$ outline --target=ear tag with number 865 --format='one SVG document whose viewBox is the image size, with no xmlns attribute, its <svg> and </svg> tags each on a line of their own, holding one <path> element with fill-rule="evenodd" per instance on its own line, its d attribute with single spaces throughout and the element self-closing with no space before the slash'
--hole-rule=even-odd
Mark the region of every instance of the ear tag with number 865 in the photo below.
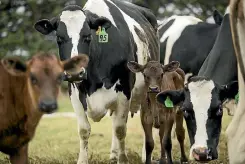
<svg viewBox="0 0 245 164">
<path fill-rule="evenodd" d="M 99 38 L 99 43 L 107 43 L 108 41 L 108 33 L 106 33 L 105 28 L 101 28 L 97 29 L 101 31 L 98 31 L 98 38 L 99 36 L 98 40 Z"/>
</svg>

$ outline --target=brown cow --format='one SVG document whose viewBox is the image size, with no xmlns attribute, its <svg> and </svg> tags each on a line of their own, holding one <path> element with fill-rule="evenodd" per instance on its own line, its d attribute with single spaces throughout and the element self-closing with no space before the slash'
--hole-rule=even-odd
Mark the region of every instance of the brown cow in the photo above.
<svg viewBox="0 0 245 164">
<path fill-rule="evenodd" d="M 57 97 L 60 84 L 61 84 L 64 70 L 70 73 L 78 73 L 82 67 L 86 67 L 88 63 L 88 57 L 83 55 L 72 58 L 63 62 L 57 59 L 55 55 L 51 55 L 48 53 L 40 52 L 25 63 L 21 62 L 18 58 L 14 57 L 2 59 L 0 65 L 0 139 L 0 151 L 10 156 L 10 160 L 12 164 L 28 164 L 28 144 L 35 134 L 35 130 L 41 118 L 44 113 L 53 113 L 57 108 Z"/>
<path fill-rule="evenodd" d="M 156 96 L 160 91 L 173 90 L 184 88 L 184 84 L 185 74 L 179 67 L 179 62 L 173 61 L 167 65 L 163 65 L 156 61 L 150 61 L 145 65 L 141 65 L 135 62 L 129 62 L 128 67 L 131 71 L 135 73 L 140 72 L 144 75 L 145 84 L 144 97 L 141 102 L 141 121 L 145 134 L 145 138 L 144 145 L 146 153 L 142 153 L 142 160 L 147 164 L 151 164 L 151 155 L 154 148 L 154 141 L 152 131 L 153 125 L 155 128 L 159 128 L 159 133 L 161 145 L 161 156 L 160 163 L 165 163 L 166 158 L 165 151 L 167 156 L 167 163 L 172 163 L 172 158 L 171 151 L 172 147 L 171 136 L 171 131 L 175 120 L 176 122 L 176 130 L 177 138 L 180 144 L 181 152 L 181 162 L 187 162 L 187 158 L 185 154 L 184 146 L 185 132 L 183 125 L 183 113 L 175 107 L 168 108 L 156 102 Z"/>
</svg>

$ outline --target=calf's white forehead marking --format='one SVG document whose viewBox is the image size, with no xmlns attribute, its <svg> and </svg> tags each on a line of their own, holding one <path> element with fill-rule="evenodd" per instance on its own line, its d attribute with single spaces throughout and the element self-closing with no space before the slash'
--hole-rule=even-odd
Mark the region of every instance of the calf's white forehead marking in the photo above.
<svg viewBox="0 0 245 164">
<path fill-rule="evenodd" d="M 85 14 L 80 10 L 77 10 L 73 11 L 63 11 L 60 17 L 60 21 L 64 22 L 66 26 L 67 30 L 68 37 L 72 39 L 72 44 L 71 57 L 79 55 L 78 54 L 78 45 L 80 37 L 80 32 L 82 28 L 84 25 L 86 18 Z"/>
<path fill-rule="evenodd" d="M 208 110 L 210 107 L 212 96 L 212 91 L 215 87 L 213 81 L 202 80 L 202 81 L 193 82 L 189 83 L 188 87 L 190 92 L 190 100 L 193 106 L 194 113 L 196 121 L 196 128 L 195 141 L 191 148 L 190 153 L 190 158 L 193 159 L 192 154 L 193 149 L 199 147 L 207 147 L 207 143 L 208 137 L 206 127 L 206 125 L 208 117 Z"/>
</svg>

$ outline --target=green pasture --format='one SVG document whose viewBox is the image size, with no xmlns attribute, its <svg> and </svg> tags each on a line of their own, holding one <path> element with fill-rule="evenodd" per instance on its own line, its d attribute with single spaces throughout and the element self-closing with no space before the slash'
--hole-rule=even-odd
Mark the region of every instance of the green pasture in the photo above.
<svg viewBox="0 0 245 164">
<path fill-rule="evenodd" d="M 30 143 L 29 152 L 30 164 L 76 164 L 78 156 L 79 148 L 79 139 L 77 131 L 77 124 L 75 118 L 61 117 L 55 118 L 43 118 L 40 123 L 37 129 L 35 137 Z M 112 130 L 111 120 L 109 117 L 105 117 L 98 124 L 90 120 L 92 130 L 90 139 L 89 140 L 89 164 L 109 164 L 109 156 L 111 141 L 111 128 Z M 142 132 L 139 115 L 133 118 L 129 117 L 126 142 L 126 146 L 130 164 L 141 164 L 142 136 Z M 219 160 L 209 163 L 228 163 L 227 151 L 226 142 L 224 136 L 224 132 L 231 118 L 225 112 L 225 116 L 223 118 L 223 128 L 221 136 L 221 140 L 219 146 Z M 73 111 L 68 97 L 62 96 L 59 102 L 60 108 L 59 112 L 71 112 Z M 180 157 L 179 145 L 176 138 L 173 141 L 173 158 L 177 161 Z M 153 155 L 153 159 L 158 159 L 160 151 L 160 147 L 158 137 L 156 137 L 155 145 L 155 149 Z M 8 159 L 6 155 L 0 153 L 0 164 L 8 163 Z M 186 140 L 186 154 L 188 157 L 189 146 L 189 142 L 190 141 Z M 187 137 L 187 133 L 186 131 L 186 139 Z"/>
</svg>

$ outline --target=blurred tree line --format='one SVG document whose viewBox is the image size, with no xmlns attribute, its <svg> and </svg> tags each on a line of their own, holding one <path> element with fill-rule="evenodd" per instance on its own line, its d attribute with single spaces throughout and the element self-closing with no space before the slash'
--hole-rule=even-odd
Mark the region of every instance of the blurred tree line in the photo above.
<svg viewBox="0 0 245 164">
<path fill-rule="evenodd" d="M 43 18 L 50 18 L 60 13 L 61 9 L 67 5 L 72 4 L 76 4 L 82 6 L 86 3 L 86 0 L 0 0 L 0 57 L 7 55 L 18 55 L 25 59 L 30 56 L 35 52 L 39 50 L 50 51 L 56 52 L 57 55 L 56 39 L 54 33 L 48 36 L 44 36 L 34 30 L 33 26 L 36 21 Z M 229 0 L 126 0 L 131 2 L 143 5 L 153 10 L 154 14 L 160 19 L 168 17 L 173 14 L 184 15 L 193 15 L 198 17 L 204 20 L 211 16 L 214 9 L 218 9 L 222 13 L 224 13 L 227 6 Z"/>
</svg>

